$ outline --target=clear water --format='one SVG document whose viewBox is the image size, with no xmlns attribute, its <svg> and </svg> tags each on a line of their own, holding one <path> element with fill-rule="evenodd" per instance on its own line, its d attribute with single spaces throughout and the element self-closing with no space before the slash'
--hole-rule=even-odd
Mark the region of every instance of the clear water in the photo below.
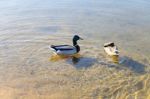
<svg viewBox="0 0 150 99">
<path fill-rule="evenodd" d="M 150 97 L 150 56 L 150 32 L 150 1 L 146 0 L 42 0 L 1 0 L 0 3 L 0 97 L 4 99 L 78 99 L 121 99 L 149 99 Z M 48 47 L 52 44 L 72 44 L 71 38 L 75 34 L 80 35 L 84 40 L 78 42 L 81 47 L 80 58 L 65 58 L 55 57 L 52 61 L 52 52 Z M 110 61 L 110 58 L 103 52 L 103 44 L 110 41 L 114 41 L 120 49 L 120 64 L 116 64 Z"/>
</svg>

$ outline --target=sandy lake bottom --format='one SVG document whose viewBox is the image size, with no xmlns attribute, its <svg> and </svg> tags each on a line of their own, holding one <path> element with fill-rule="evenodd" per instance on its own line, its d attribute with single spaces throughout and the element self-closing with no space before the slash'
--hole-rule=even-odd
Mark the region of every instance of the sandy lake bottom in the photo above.
<svg viewBox="0 0 150 99">
<path fill-rule="evenodd" d="M 146 0 L 96 0 L 91 1 L 87 0 L 42 0 L 44 1 L 36 0 L 1 0 L 0 3 L 0 66 L 0 98 L 3 99 L 150 99 L 150 28 L 149 30 L 150 24 L 150 2 Z M 55 44 L 72 44 L 72 36 L 76 34 L 80 35 L 84 40 L 78 42 L 81 48 L 81 51 L 77 57 L 60 57 L 54 56 L 49 48 L 50 45 Z M 117 45 L 120 51 L 119 64 L 112 62 L 112 59 L 105 54 L 103 48 L 103 44 L 109 41 L 114 41 Z"/>
</svg>

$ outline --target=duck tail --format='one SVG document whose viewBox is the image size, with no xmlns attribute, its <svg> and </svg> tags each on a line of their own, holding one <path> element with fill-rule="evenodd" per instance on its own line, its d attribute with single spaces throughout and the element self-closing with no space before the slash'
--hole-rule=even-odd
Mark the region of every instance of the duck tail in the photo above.
<svg viewBox="0 0 150 99">
<path fill-rule="evenodd" d="M 57 51 L 56 47 L 54 46 L 56 45 L 52 45 L 49 47 L 53 50 L 56 50 Z"/>
<path fill-rule="evenodd" d="M 52 45 L 49 47 L 53 48 L 56 46 Z"/>
</svg>

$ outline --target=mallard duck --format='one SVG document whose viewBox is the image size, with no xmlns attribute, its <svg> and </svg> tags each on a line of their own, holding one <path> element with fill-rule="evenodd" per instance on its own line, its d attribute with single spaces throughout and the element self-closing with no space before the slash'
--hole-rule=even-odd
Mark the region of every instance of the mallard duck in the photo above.
<svg viewBox="0 0 150 99">
<path fill-rule="evenodd" d="M 106 53 L 110 56 L 118 56 L 119 54 L 119 52 L 117 47 L 113 42 L 109 42 L 104 44 L 104 49 Z"/>
<path fill-rule="evenodd" d="M 72 38 L 73 43 L 73 47 L 72 45 L 51 45 L 50 47 L 54 52 L 55 54 L 60 55 L 73 55 L 79 52 L 80 51 L 80 47 L 77 42 L 79 40 L 84 40 L 82 38 L 77 35 L 74 35 L 73 40 Z"/>
</svg>

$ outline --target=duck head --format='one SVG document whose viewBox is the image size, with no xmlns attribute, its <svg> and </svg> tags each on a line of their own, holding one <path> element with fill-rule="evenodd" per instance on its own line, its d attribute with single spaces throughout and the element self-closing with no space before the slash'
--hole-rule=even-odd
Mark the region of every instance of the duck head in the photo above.
<svg viewBox="0 0 150 99">
<path fill-rule="evenodd" d="M 77 41 L 80 40 L 84 40 L 82 38 L 77 35 L 74 35 L 73 40 L 73 44 L 74 46 L 77 45 Z"/>
</svg>

